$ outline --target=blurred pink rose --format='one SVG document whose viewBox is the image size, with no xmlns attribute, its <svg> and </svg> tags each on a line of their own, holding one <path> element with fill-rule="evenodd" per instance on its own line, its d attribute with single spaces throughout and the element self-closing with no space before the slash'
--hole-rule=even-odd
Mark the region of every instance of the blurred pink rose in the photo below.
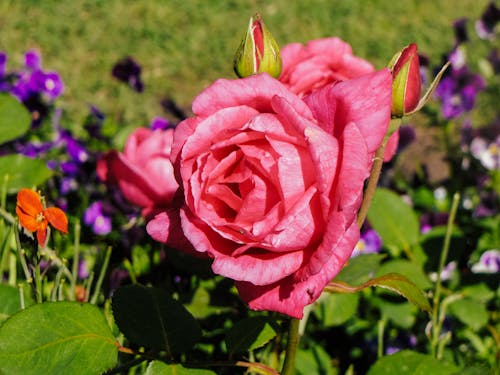
<svg viewBox="0 0 500 375">
<path fill-rule="evenodd" d="M 340 270 L 349 258 L 359 238 L 356 216 L 362 198 L 363 184 L 369 173 L 374 153 L 384 137 L 390 118 L 392 74 L 387 69 L 359 78 L 327 86 L 302 100 L 279 82 L 265 73 L 238 80 L 218 80 L 199 95 L 192 104 L 195 117 L 184 121 L 176 128 L 171 158 L 179 168 L 185 200 L 180 212 L 181 224 L 185 235 L 198 252 L 206 253 L 213 259 L 212 268 L 215 273 L 234 279 L 242 299 L 253 309 L 277 311 L 298 318 L 302 317 L 304 307 L 317 299 L 325 286 Z M 159 215 L 148 224 L 148 231 L 153 238 L 165 243 L 170 216 L 166 213 Z"/>
<path fill-rule="evenodd" d="M 367 61 L 353 55 L 351 46 L 340 39 L 335 37 L 331 37 L 309 41 L 305 46 L 299 43 L 294 43 L 284 46 L 281 51 L 283 67 L 279 80 L 293 92 L 302 97 L 317 89 L 321 88 L 330 83 L 352 79 L 375 71 L 374 67 Z"/>
<path fill-rule="evenodd" d="M 114 150 L 107 153 L 98 161 L 97 172 L 100 178 L 107 183 L 118 185 L 125 198 L 131 203 L 144 209 L 142 215 L 147 215 L 154 209 L 170 205 L 179 186 L 175 178 L 170 156 L 174 129 L 160 130 L 152 130 L 145 128 L 139 128 L 132 133 L 127 140 L 123 154 Z"/>
</svg>

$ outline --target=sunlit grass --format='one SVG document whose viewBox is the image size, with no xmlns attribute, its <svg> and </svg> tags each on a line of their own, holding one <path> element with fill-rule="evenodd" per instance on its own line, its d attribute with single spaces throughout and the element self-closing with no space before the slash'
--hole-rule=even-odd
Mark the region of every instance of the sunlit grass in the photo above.
<svg viewBox="0 0 500 375">
<path fill-rule="evenodd" d="M 0 22 L 1 28 L 0 49 L 8 52 L 12 66 L 20 65 L 23 52 L 33 47 L 42 53 L 44 67 L 59 71 L 67 85 L 64 95 L 58 103 L 64 107 L 76 126 L 87 113 L 89 104 L 95 104 L 106 113 L 116 114 L 118 121 L 135 126 L 143 125 L 154 116 L 163 114 L 159 101 L 163 97 L 170 97 L 186 108 L 197 93 L 215 79 L 221 77 L 232 78 L 232 58 L 250 16 L 258 10 L 280 44 L 334 35 L 342 37 L 352 45 L 356 54 L 371 60 L 378 67 L 384 66 L 396 50 L 415 40 L 435 65 L 440 63 L 442 54 L 453 46 L 453 31 L 451 25 L 455 19 L 466 16 L 473 20 L 479 16 L 487 4 L 487 0 L 462 0 L 458 1 L 414 0 L 391 1 L 383 0 L 318 0 L 302 1 L 276 0 L 271 2 L 262 0 L 247 1 L 197 0 L 145 1 L 96 0 L 92 1 L 55 0 L 33 1 L 5 0 L 0 3 Z M 112 65 L 119 59 L 129 54 L 143 66 L 144 94 L 137 94 L 112 78 L 110 73 Z"/>
</svg>

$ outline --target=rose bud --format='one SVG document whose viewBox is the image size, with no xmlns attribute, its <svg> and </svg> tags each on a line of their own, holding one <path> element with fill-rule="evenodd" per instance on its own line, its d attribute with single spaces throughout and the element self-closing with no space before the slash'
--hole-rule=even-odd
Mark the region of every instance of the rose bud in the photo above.
<svg viewBox="0 0 500 375">
<path fill-rule="evenodd" d="M 417 51 L 417 45 L 412 43 L 396 54 L 388 65 L 391 70 L 393 78 L 393 96 L 391 111 L 393 117 L 400 117 L 413 111 L 419 103 L 421 95 L 422 88 L 419 65 L 419 59 Z"/>
<path fill-rule="evenodd" d="M 250 21 L 248 29 L 235 55 L 234 64 L 234 72 L 241 78 L 246 77 L 254 74 L 266 72 L 274 78 L 278 78 L 281 72 L 282 64 L 279 47 L 277 43 L 272 35 L 264 24 L 259 14 L 256 14 Z"/>
</svg>

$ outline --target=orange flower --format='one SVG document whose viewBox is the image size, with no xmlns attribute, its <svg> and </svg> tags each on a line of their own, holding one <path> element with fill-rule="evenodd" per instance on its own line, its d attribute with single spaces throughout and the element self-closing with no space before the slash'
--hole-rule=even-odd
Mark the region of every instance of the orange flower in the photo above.
<svg viewBox="0 0 500 375">
<path fill-rule="evenodd" d="M 22 189 L 18 192 L 17 199 L 16 212 L 19 218 L 20 223 L 22 227 L 31 232 L 36 232 L 37 239 L 40 246 L 44 246 L 47 238 L 47 229 L 49 223 L 56 229 L 66 234 L 68 233 L 68 220 L 65 214 L 61 209 L 54 207 L 44 208 L 39 194 L 29 189 Z"/>
</svg>

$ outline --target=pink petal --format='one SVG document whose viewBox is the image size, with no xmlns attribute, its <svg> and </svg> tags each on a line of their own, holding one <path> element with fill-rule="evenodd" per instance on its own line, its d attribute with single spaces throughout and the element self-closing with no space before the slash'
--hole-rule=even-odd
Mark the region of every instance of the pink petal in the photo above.
<svg viewBox="0 0 500 375">
<path fill-rule="evenodd" d="M 359 238 L 359 230 L 354 222 L 343 234 L 337 243 L 332 255 L 328 261 L 318 273 L 304 280 L 298 280 L 292 275 L 273 284 L 260 286 L 247 282 L 237 281 L 235 284 L 242 299 L 249 304 L 250 308 L 257 310 L 268 310 L 280 312 L 299 319 L 303 317 L 303 310 L 305 306 L 314 302 L 320 295 L 327 283 L 333 279 L 340 271 L 348 259 L 350 253 L 355 246 Z"/>
<path fill-rule="evenodd" d="M 335 100 L 336 104 L 333 128 L 333 134 L 337 137 L 342 133 L 345 126 L 351 122 L 356 123 L 367 144 L 369 153 L 374 153 L 381 143 L 389 125 L 392 99 L 392 77 L 388 68 L 354 79 L 327 86 L 320 90 L 315 91 L 304 99 L 323 128 L 328 129 L 332 127 L 330 115 L 325 117 L 324 108 L 328 105 L 328 101 Z M 324 93 L 323 90 L 331 90 L 331 93 Z"/>
<path fill-rule="evenodd" d="M 262 113 L 271 112 L 270 101 L 274 95 L 282 96 L 292 103 L 303 116 L 311 118 L 311 112 L 304 103 L 277 80 L 272 78 L 268 74 L 265 73 L 234 80 L 219 79 L 197 96 L 194 101 L 192 107 L 194 113 L 198 116 L 207 116 L 216 112 L 224 108 L 240 106 L 246 106 L 251 107 Z"/>
<path fill-rule="evenodd" d="M 302 262 L 302 252 L 273 253 L 265 251 L 254 254 L 246 254 L 238 256 L 217 256 L 212 265 L 212 270 L 217 274 L 239 281 L 244 281 L 249 282 L 255 285 L 267 285 L 278 281 L 290 275 L 299 269 Z"/>
<path fill-rule="evenodd" d="M 255 110 L 249 107 L 242 106 L 221 109 L 207 118 L 198 122 L 191 135 L 186 140 L 182 152 L 182 161 L 191 158 L 195 158 L 204 153 L 209 152 L 213 144 L 216 144 L 218 140 L 222 140 L 232 136 L 246 124 L 250 119 L 258 114 Z M 182 177 L 185 178 L 185 173 Z"/>
<path fill-rule="evenodd" d="M 365 179 L 369 177 L 371 165 L 371 156 L 368 154 L 366 145 L 360 130 L 358 129 L 357 124 L 350 123 L 345 126 L 344 132 L 339 140 L 342 148 L 342 163 L 339 167 L 339 173 L 336 180 L 337 184 L 336 188 L 333 192 L 332 198 L 334 209 L 344 211 L 345 215 L 350 214 L 349 220 L 352 220 L 358 210 L 363 189 Z"/>
<path fill-rule="evenodd" d="M 390 161 L 395 154 L 396 153 L 399 141 L 399 132 L 395 131 L 388 139 L 384 153 L 384 159 L 383 157 L 384 162 L 386 162 Z"/>
<path fill-rule="evenodd" d="M 200 257 L 200 254 L 195 250 L 182 231 L 181 222 L 178 209 L 170 209 L 156 215 L 154 218 L 147 223 L 146 228 L 147 233 L 155 240 L 159 242 L 164 243 L 171 247 L 191 255 Z"/>
<path fill-rule="evenodd" d="M 175 128 L 173 136 L 173 141 L 171 149 L 170 158 L 173 164 L 178 164 L 181 151 L 187 138 L 193 133 L 200 119 L 196 118 L 189 118 L 179 123 Z"/>
<path fill-rule="evenodd" d="M 285 212 L 279 221 L 266 236 L 262 242 L 270 251 L 275 252 L 293 251 L 307 248 L 317 240 L 317 233 L 323 229 L 323 225 L 318 217 L 321 213 L 319 203 L 315 200 L 317 189 L 312 186 L 297 200 L 295 205 Z"/>
<path fill-rule="evenodd" d="M 156 241 L 163 243 L 167 243 L 170 231 L 170 225 L 171 221 L 169 215 L 165 212 L 156 215 L 152 220 L 147 223 L 146 228 L 147 233 Z"/>
</svg>

